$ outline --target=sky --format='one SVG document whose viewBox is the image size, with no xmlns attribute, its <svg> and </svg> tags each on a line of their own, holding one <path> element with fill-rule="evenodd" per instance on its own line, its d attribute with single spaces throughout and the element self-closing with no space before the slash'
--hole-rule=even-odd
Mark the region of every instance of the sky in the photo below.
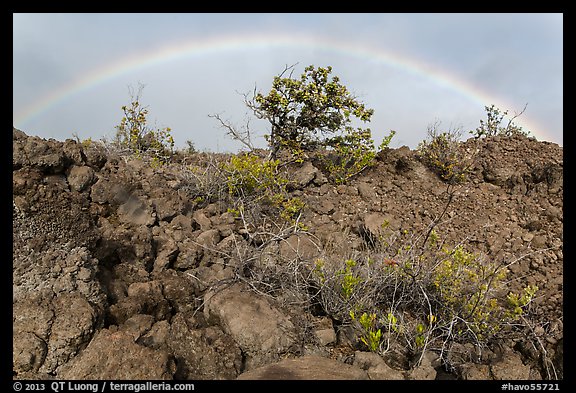
<svg viewBox="0 0 576 393">
<path fill-rule="evenodd" d="M 514 121 L 538 140 L 563 144 L 563 14 L 559 13 L 405 13 L 174 13 L 79 13 L 14 13 L 13 18 L 13 126 L 29 134 L 63 141 L 68 138 L 112 139 L 123 115 L 121 107 L 130 104 L 133 91 L 143 84 L 139 102 L 149 110 L 147 122 L 153 129 L 170 127 L 177 148 L 185 148 L 190 140 L 198 151 L 235 152 L 242 148 L 211 115 L 216 115 L 240 130 L 249 123 L 255 146 L 266 147 L 263 135 L 270 132 L 270 123 L 254 116 L 245 105 L 243 94 L 256 92 L 269 93 L 274 76 L 295 63 L 293 76 L 298 78 L 306 66 L 332 67 L 332 73 L 361 102 L 374 111 L 371 121 L 360 126 L 371 129 L 376 145 L 392 130 L 396 131 L 390 147 L 409 146 L 412 150 L 427 137 L 427 129 L 435 122 L 444 131 L 461 129 L 465 140 L 486 116 L 485 107 L 493 104 L 512 115 L 525 111 Z"/>
</svg>

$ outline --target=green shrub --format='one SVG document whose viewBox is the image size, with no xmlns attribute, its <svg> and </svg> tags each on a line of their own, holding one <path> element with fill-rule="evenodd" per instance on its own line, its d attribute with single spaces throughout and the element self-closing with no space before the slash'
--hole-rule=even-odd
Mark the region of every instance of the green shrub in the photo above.
<svg viewBox="0 0 576 393">
<path fill-rule="evenodd" d="M 518 117 L 525 111 L 526 107 L 518 114 L 515 115 L 509 119 L 505 127 L 502 124 L 505 118 L 508 114 L 508 110 L 502 111 L 493 104 L 489 107 L 485 105 L 485 109 L 487 117 L 486 120 L 480 120 L 480 126 L 474 130 L 469 132 L 476 138 L 478 138 L 498 135 L 505 136 L 511 136 L 518 135 L 529 136 L 531 131 L 525 131 L 519 126 L 514 123 L 514 120 Z"/>
<path fill-rule="evenodd" d="M 352 269 L 356 266 L 356 261 L 350 259 L 345 262 L 345 268 L 336 272 L 340 276 L 341 282 L 341 289 L 343 298 L 347 300 L 351 297 L 354 292 L 354 290 L 361 281 L 362 279 L 355 274 Z"/>
<path fill-rule="evenodd" d="M 344 323 L 351 323 L 357 327 L 359 341 L 372 351 L 387 351 L 387 345 L 380 345 L 385 341 L 396 339 L 416 354 L 426 349 L 438 350 L 441 354 L 454 343 L 473 343 L 481 348 L 495 338 L 505 336 L 520 325 L 519 318 L 525 314 L 538 288 L 528 286 L 521 294 L 513 293 L 503 294 L 508 284 L 505 265 L 466 250 L 462 244 L 451 247 L 441 243 L 435 230 L 424 243 L 422 236 L 411 236 L 404 232 L 390 240 L 385 248 L 375 251 L 375 255 L 365 255 L 363 259 L 347 259 L 339 270 L 323 260 L 315 265 L 313 277 L 319 290 L 319 301 L 327 314 Z"/>
<path fill-rule="evenodd" d="M 241 213 L 245 212 L 251 208 L 257 208 L 268 207 L 272 209 L 272 214 L 277 213 L 285 221 L 291 224 L 297 225 L 300 230 L 305 228 L 298 220 L 301 212 L 305 205 L 303 201 L 296 197 L 290 197 L 286 188 L 289 181 L 285 175 L 280 172 L 280 160 L 266 160 L 254 154 L 243 154 L 233 155 L 228 162 L 221 167 L 226 174 L 226 182 L 229 194 L 236 199 L 234 209 Z"/>
<path fill-rule="evenodd" d="M 341 184 L 345 183 L 352 177 L 375 163 L 376 151 L 371 135 L 370 128 L 363 131 L 359 129 L 355 131 L 349 128 L 344 135 L 331 138 L 325 142 L 330 149 L 328 153 L 319 155 L 322 166 L 332 180 L 337 184 Z M 387 148 L 393 136 L 395 135 L 395 131 L 391 131 L 389 135 L 384 138 L 379 147 L 380 150 Z"/>
<path fill-rule="evenodd" d="M 116 128 L 115 143 L 120 148 L 126 149 L 131 153 L 140 156 L 146 154 L 152 156 L 152 165 L 158 165 L 167 162 L 173 153 L 174 149 L 174 140 L 171 134 L 171 129 L 167 127 L 160 129 L 153 129 L 149 127 L 147 121 L 148 109 L 142 106 L 139 99 L 140 94 L 143 87 L 141 86 L 137 95 L 132 97 L 132 103 L 128 106 L 122 106 L 122 110 L 124 115 L 120 123 Z"/>
<path fill-rule="evenodd" d="M 449 184 L 458 184 L 466 181 L 467 175 L 470 171 L 472 166 L 472 157 L 461 149 L 459 139 L 461 134 L 460 130 L 452 130 L 445 132 L 438 131 L 439 122 L 428 127 L 428 134 L 429 140 L 422 141 L 417 148 L 418 156 L 422 163 L 438 175 L 441 179 Z"/>
<path fill-rule="evenodd" d="M 281 200 L 282 210 L 279 216 L 286 221 L 296 223 L 299 229 L 304 230 L 308 229 L 305 225 L 298 221 L 300 215 L 302 211 L 306 206 L 304 202 L 298 197 L 286 198 L 286 197 Z"/>
<path fill-rule="evenodd" d="M 253 154 L 239 154 L 231 157 L 229 162 L 222 167 L 227 174 L 227 185 L 230 194 L 241 197 L 257 194 L 263 197 L 271 197 L 277 193 L 282 192 L 287 181 L 284 177 L 278 175 L 279 160 L 274 160 L 266 161 Z"/>
<path fill-rule="evenodd" d="M 319 161 L 329 178 L 337 184 L 345 183 L 348 179 L 373 164 L 377 152 L 369 128 L 352 127 L 353 120 L 369 122 L 374 111 L 356 99 L 341 82 L 337 76 L 330 77 L 332 67 L 316 67 L 312 65 L 306 67 L 299 78 L 292 78 L 294 65 L 284 69 L 279 75 L 274 77 L 271 90 L 266 94 L 255 90 L 252 97 L 244 93 L 244 102 L 257 118 L 267 120 L 271 127 L 269 134 L 264 135 L 270 149 L 270 156 L 272 160 L 282 157 L 284 163 L 291 162 L 303 163 L 307 158 Z M 232 138 L 244 144 L 251 151 L 255 151 L 251 139 L 251 133 L 248 123 L 243 131 L 217 115 L 209 115 L 217 120 Z M 395 131 L 391 131 L 390 135 L 384 138 L 379 147 L 381 151 L 388 146 Z M 283 76 L 290 70 L 289 76 Z"/>
<path fill-rule="evenodd" d="M 287 77 L 283 77 L 285 72 L 294 67 L 286 67 L 284 71 L 273 79 L 271 91 L 267 94 L 257 93 L 252 100 L 245 100 L 248 106 L 258 118 L 269 120 L 271 126 L 271 130 L 267 137 L 274 159 L 280 149 L 286 148 L 298 157 L 305 151 L 313 151 L 325 145 L 326 139 L 332 135 L 350 131 L 350 124 L 353 118 L 366 122 L 370 120 L 374 110 L 367 108 L 353 97 L 345 86 L 341 84 L 339 78 L 335 76 L 329 79 L 332 70 L 330 66 L 324 68 L 311 65 L 306 68 L 300 78 L 292 78 L 292 73 Z"/>
<path fill-rule="evenodd" d="M 360 338 L 360 340 L 370 351 L 375 352 L 379 351 L 382 338 L 382 333 L 381 329 L 377 327 L 377 317 L 376 313 L 369 313 L 364 312 L 358 319 L 358 322 L 361 327 L 362 331 Z M 350 311 L 350 318 L 354 321 L 356 321 L 356 317 L 353 311 Z"/>
</svg>

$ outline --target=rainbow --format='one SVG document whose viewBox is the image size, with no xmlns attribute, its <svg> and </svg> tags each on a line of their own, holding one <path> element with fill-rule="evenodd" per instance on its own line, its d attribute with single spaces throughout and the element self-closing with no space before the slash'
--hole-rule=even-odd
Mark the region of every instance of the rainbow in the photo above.
<svg viewBox="0 0 576 393">
<path fill-rule="evenodd" d="M 260 50 L 284 48 L 322 50 L 346 56 L 350 56 L 383 64 L 423 78 L 443 88 L 448 89 L 478 104 L 480 108 L 494 103 L 498 108 L 515 110 L 510 105 L 479 87 L 474 85 L 432 65 L 395 53 L 370 46 L 348 43 L 327 38 L 298 35 L 224 35 L 202 40 L 196 39 L 168 45 L 141 53 L 128 56 L 115 62 L 93 70 L 51 92 L 14 115 L 13 119 L 15 127 L 22 126 L 77 94 L 91 89 L 104 82 L 129 72 L 160 65 L 192 57 L 208 56 L 223 53 L 243 52 Z M 553 140 L 535 122 L 519 118 L 516 123 L 528 130 L 540 140 Z"/>
</svg>

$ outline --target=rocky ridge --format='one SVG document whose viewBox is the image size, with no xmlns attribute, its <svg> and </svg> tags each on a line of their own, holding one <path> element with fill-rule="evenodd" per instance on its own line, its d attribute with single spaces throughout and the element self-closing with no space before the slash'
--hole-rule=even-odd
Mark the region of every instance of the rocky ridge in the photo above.
<svg viewBox="0 0 576 393">
<path fill-rule="evenodd" d="M 13 374 L 16 379 L 443 379 L 561 379 L 563 375 L 563 151 L 558 145 L 521 137 L 493 137 L 464 143 L 478 152 L 475 167 L 468 181 L 456 190 L 439 230 L 452 244 L 465 239 L 474 250 L 501 260 L 519 260 L 510 266 L 512 291 L 531 283 L 541 289 L 533 304 L 540 348 L 518 338 L 485 352 L 479 361 L 473 348 L 464 345 L 451 355 L 457 367 L 447 371 L 432 352 L 424 354 L 417 366 L 399 350 L 384 356 L 362 350 L 347 328 L 322 314 L 298 305 L 298 294 L 288 292 L 273 296 L 260 290 L 238 272 L 249 254 L 254 271 L 271 272 L 286 260 L 314 261 L 326 247 L 344 256 L 366 247 L 366 235 L 377 234 L 384 221 L 395 230 L 423 231 L 446 207 L 446 185 L 417 159 L 415 152 L 405 147 L 379 152 L 377 163 L 344 185 L 333 186 L 311 161 L 294 167 L 291 193 L 306 203 L 301 219 L 307 231 L 287 232 L 263 245 L 246 236 L 246 225 L 217 200 L 207 204 L 194 199 L 189 191 L 196 181 L 170 165 L 155 167 L 142 160 L 116 156 L 97 144 L 85 146 L 72 140 L 44 140 L 13 129 Z M 204 152 L 194 159 L 208 159 Z"/>
</svg>

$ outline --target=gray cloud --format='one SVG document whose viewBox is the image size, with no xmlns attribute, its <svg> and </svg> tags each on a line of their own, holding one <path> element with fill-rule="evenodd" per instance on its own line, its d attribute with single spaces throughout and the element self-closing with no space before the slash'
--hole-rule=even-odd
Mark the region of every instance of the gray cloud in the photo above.
<svg viewBox="0 0 576 393">
<path fill-rule="evenodd" d="M 518 110 L 527 102 L 526 123 L 541 126 L 548 139 L 562 144 L 562 56 L 563 18 L 560 14 L 17 14 L 14 16 L 13 89 L 14 113 L 30 108 L 53 92 L 83 79 L 92 72 L 125 59 L 188 40 L 206 40 L 227 35 L 240 36 L 247 34 L 268 37 L 276 34 L 305 36 L 309 39 L 305 48 L 290 47 L 219 52 L 202 57 L 190 57 L 141 69 L 135 69 L 97 83 L 60 102 L 36 117 L 15 126 L 42 137 L 69 138 L 75 131 L 79 136 L 96 138 L 112 133 L 121 116 L 120 106 L 129 101 L 127 84 L 146 83 L 143 98 L 150 110 L 150 121 L 173 128 L 177 144 L 183 147 L 188 138 L 200 148 L 212 150 L 238 148 L 207 114 L 222 113 L 237 125 L 244 122 L 246 110 L 237 91 L 246 92 L 256 87 L 267 90 L 273 78 L 287 64 L 300 63 L 294 75 L 299 75 L 306 65 L 333 66 L 334 73 L 375 112 L 370 126 L 377 140 L 393 128 L 398 131 L 392 145 L 406 144 L 414 148 L 426 135 L 426 126 L 438 118 L 447 126 L 453 123 L 473 129 L 484 114 L 483 103 L 475 102 L 464 93 L 448 89 L 425 75 L 417 75 L 370 59 L 330 51 L 321 46 L 312 50 L 309 44 L 318 38 L 373 48 L 379 52 L 398 53 L 422 65 L 431 65 L 453 80 L 462 80 L 513 106 L 505 109 Z M 255 120 L 251 124 L 261 133 L 267 132 L 266 124 Z"/>
</svg>

